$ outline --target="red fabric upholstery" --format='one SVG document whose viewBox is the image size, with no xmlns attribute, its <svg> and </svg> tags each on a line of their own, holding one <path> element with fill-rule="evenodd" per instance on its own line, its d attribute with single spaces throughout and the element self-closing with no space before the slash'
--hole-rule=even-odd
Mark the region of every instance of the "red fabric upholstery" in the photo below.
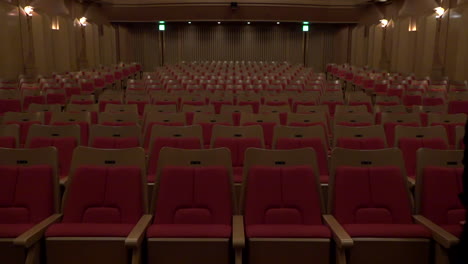
<svg viewBox="0 0 468 264">
<path fill-rule="evenodd" d="M 330 116 L 334 116 L 336 107 L 338 105 L 343 105 L 343 102 L 338 102 L 332 101 L 334 102 L 329 101 L 329 102 L 326 101 L 321 103 L 324 105 L 327 105 L 329 109 Z"/>
<path fill-rule="evenodd" d="M 408 106 L 418 105 L 422 105 L 422 95 L 404 95 L 402 101 L 403 101 L 403 105 Z"/>
<path fill-rule="evenodd" d="M 411 207 L 406 188 L 406 183 L 398 167 L 348 167 L 345 166 L 336 168 L 335 179 L 333 206 L 332 210 L 337 220 L 342 224 L 412 224 Z"/>
<path fill-rule="evenodd" d="M 424 168 L 423 172 L 421 196 L 421 214 L 423 215 L 435 223 L 442 226 L 446 226 L 448 231 L 457 235 L 461 235 L 461 227 L 460 222 L 465 220 L 466 211 L 458 198 L 458 194 L 462 192 L 462 188 L 463 168 L 454 168 L 432 167 L 433 166 Z"/>
<path fill-rule="evenodd" d="M 15 137 L 10 137 L 4 136 L 6 137 L 0 137 L 0 148 L 16 148 L 16 141 Z"/>
<path fill-rule="evenodd" d="M 71 236 L 75 237 L 102 236 L 120 237 L 128 234 L 143 214 L 142 193 L 141 169 L 136 167 L 112 167 L 90 166 L 84 166 L 76 169 L 72 182 L 68 188 L 68 198 L 64 206 L 64 214 L 62 222 L 51 226 L 46 233 L 46 237 L 56 237 Z"/>
<path fill-rule="evenodd" d="M 456 145 L 456 128 L 457 126 L 461 126 L 464 127 L 465 125 L 465 123 L 432 123 L 429 125 L 434 126 L 440 125 L 445 127 L 447 134 L 449 142 L 449 145 L 452 146 Z"/>
<path fill-rule="evenodd" d="M 398 146 L 401 150 L 404 158 L 406 170 L 408 176 L 414 178 L 416 174 L 417 162 L 417 150 L 420 148 L 425 148 L 446 150 L 448 147 L 446 143 L 443 139 L 439 138 L 426 139 L 422 138 L 399 138 Z"/>
<path fill-rule="evenodd" d="M 320 205 L 320 198 L 317 185 L 314 174 L 313 169 L 306 166 L 284 167 L 275 167 L 256 166 L 251 167 L 247 179 L 247 184 L 245 206 L 245 221 L 247 237 L 252 237 L 256 236 L 267 237 L 279 236 L 284 237 L 302 237 L 310 235 L 322 237 L 329 234 L 323 229 L 313 227 L 322 225 Z"/>
<path fill-rule="evenodd" d="M 293 105 L 293 112 L 296 113 L 297 111 L 297 109 L 299 105 L 310 106 L 316 105 L 315 101 L 311 101 L 309 102 L 294 102 Z"/>
<path fill-rule="evenodd" d="M 431 238 L 431 233 L 424 226 L 416 224 L 344 224 L 343 227 L 351 237 L 356 238 L 360 237 L 385 238 Z"/>
<path fill-rule="evenodd" d="M 328 147 L 326 142 L 324 142 L 319 138 L 278 138 L 276 144 L 276 149 L 284 150 L 287 149 L 312 148 L 314 149 L 316 154 L 317 160 L 317 164 L 319 168 L 321 183 L 328 183 L 328 177 L 329 173 L 328 170 L 328 155 L 327 151 Z"/>
<path fill-rule="evenodd" d="M 45 97 L 41 95 L 37 96 L 24 96 L 23 99 L 23 108 L 26 112 L 29 108 L 29 105 L 33 103 L 40 104 L 45 104 Z"/>
<path fill-rule="evenodd" d="M 149 103 L 148 102 L 142 101 L 133 101 L 129 100 L 131 101 L 127 101 L 127 104 L 136 104 L 138 109 L 138 112 L 141 117 L 142 115 L 143 117 L 144 111 L 145 106 Z"/>
<path fill-rule="evenodd" d="M 65 93 L 50 93 L 46 95 L 46 103 L 49 104 L 56 104 L 65 105 L 67 102 L 67 98 Z"/>
<path fill-rule="evenodd" d="M 21 101 L 17 99 L 0 99 L 0 116 L 7 112 L 21 112 L 22 110 L 21 105 Z"/>
<path fill-rule="evenodd" d="M 152 225 L 146 234 L 149 237 L 230 237 L 232 213 L 232 201 L 231 186 L 228 169 L 224 167 L 174 167 L 170 166 L 164 168 L 161 175 L 158 197 L 155 209 L 156 214 Z"/>
<path fill-rule="evenodd" d="M 459 238 L 461 237 L 463 229 L 463 226 L 460 224 L 456 224 L 454 225 L 441 225 L 441 227 L 450 233 Z"/>
<path fill-rule="evenodd" d="M 9 121 L 11 122 L 6 122 L 6 124 L 18 124 L 20 128 L 20 135 L 19 139 L 20 141 L 20 145 L 24 145 L 28 134 L 29 128 L 34 124 L 41 124 L 41 122 L 39 121 L 28 121 L 24 122 L 18 121 Z"/>
<path fill-rule="evenodd" d="M 338 138 L 337 141 L 337 147 L 350 149 L 365 150 L 370 150 L 381 149 L 385 148 L 385 143 L 383 139 L 381 138 Z"/>
<path fill-rule="evenodd" d="M 212 130 L 215 125 L 219 125 L 230 126 L 231 124 L 227 122 L 221 122 L 217 123 L 196 123 L 202 127 L 203 135 L 203 141 L 204 145 L 210 145 L 212 134 Z"/>
<path fill-rule="evenodd" d="M 240 106 L 247 105 L 251 105 L 253 110 L 253 113 L 257 113 L 259 112 L 260 102 L 244 101 L 239 101 L 238 104 Z"/>
<path fill-rule="evenodd" d="M 109 104 L 121 104 L 121 102 L 113 101 L 100 101 L 99 104 L 99 110 L 100 112 L 104 112 L 105 110 L 106 105 Z"/>
<path fill-rule="evenodd" d="M 444 98 L 436 98 L 424 97 L 423 100 L 422 105 L 427 106 L 431 106 L 444 105 L 445 103 L 445 102 Z"/>
<path fill-rule="evenodd" d="M 213 146 L 214 148 L 218 148 L 225 147 L 229 149 L 231 153 L 232 164 L 234 172 L 234 182 L 238 183 L 242 182 L 242 170 L 244 162 L 244 157 L 245 151 L 249 148 L 262 148 L 262 144 L 261 139 L 257 138 L 221 138 L 219 137 L 215 139 Z"/>
<path fill-rule="evenodd" d="M 211 105 L 213 105 L 216 114 L 220 114 L 222 105 L 232 105 L 232 102 L 224 101 L 210 101 Z"/>
<path fill-rule="evenodd" d="M 272 143 L 273 141 L 274 129 L 276 125 L 276 123 L 272 122 L 247 122 L 241 125 L 245 126 L 258 125 L 262 126 L 264 138 L 265 146 L 267 148 L 271 148 Z"/>
<path fill-rule="evenodd" d="M 98 223 L 58 223 L 51 226 L 46 232 L 45 236 L 48 237 L 126 237 L 130 233 L 134 226 L 134 224 L 120 224 Z"/>
<path fill-rule="evenodd" d="M 448 104 L 448 114 L 452 114 L 463 113 L 468 114 L 468 101 L 450 101 Z"/>
<path fill-rule="evenodd" d="M 108 149 L 117 149 L 140 147 L 139 139 L 135 137 L 122 138 L 106 137 L 95 137 L 93 143 L 92 141 L 91 147 L 97 148 Z"/>
<path fill-rule="evenodd" d="M 76 138 L 72 137 L 36 137 L 31 139 L 29 147 L 32 148 L 40 148 L 44 147 L 53 146 L 57 149 L 59 162 L 59 171 L 60 177 L 68 177 L 69 172 L 74 150 L 78 145 Z"/>
<path fill-rule="evenodd" d="M 87 122 L 55 122 L 51 125 L 63 126 L 70 125 L 79 125 L 80 127 L 81 141 L 81 145 L 86 146 L 88 145 L 89 133 L 89 123 Z"/>
<path fill-rule="evenodd" d="M 0 224 L 0 238 L 15 238 L 22 234 L 34 226 L 33 224 Z"/>
<path fill-rule="evenodd" d="M 0 166 L 0 233 L 6 233 L 10 232 L 14 235 L 28 228 L 20 225 L 29 224 L 35 224 L 45 219 L 54 213 L 54 194 L 53 169 L 48 166 L 39 165 L 37 166 L 29 166 L 25 167 L 15 166 Z M 11 225 L 12 230 L 5 230 L 5 225 Z"/>
<path fill-rule="evenodd" d="M 384 124 L 384 128 L 387 139 L 387 143 L 389 147 L 393 147 L 395 143 L 395 130 L 396 126 L 403 126 L 418 127 L 419 125 L 419 123 L 415 122 L 410 122 L 406 123 L 404 122 L 400 123 L 396 122 L 388 122 Z"/>
<path fill-rule="evenodd" d="M 372 124 L 373 123 L 365 122 L 341 122 L 339 123 L 338 124 L 338 125 L 354 127 L 356 127 L 371 126 Z"/>
<path fill-rule="evenodd" d="M 419 114 L 420 116 L 420 118 L 422 126 L 428 126 L 428 113 L 425 113 L 423 112 Z"/>
<path fill-rule="evenodd" d="M 324 225 L 301 225 L 281 224 L 275 225 L 269 224 L 271 225 L 250 225 L 246 227 L 246 233 L 247 237 L 276 238 L 330 238 L 331 233 L 328 227 Z"/>
<path fill-rule="evenodd" d="M 162 138 L 156 138 L 152 147 L 151 153 L 148 162 L 148 182 L 153 182 L 157 169 L 157 165 L 159 157 L 160 150 L 164 147 L 168 147 L 184 149 L 200 149 L 202 145 L 199 138 L 195 137 L 182 137 L 180 138 L 176 137 L 166 138 L 160 137 Z"/>
<path fill-rule="evenodd" d="M 204 225 L 196 224 L 158 224 L 156 225 L 151 225 L 147 230 L 147 238 L 154 238 L 158 237 L 165 238 L 229 238 L 231 235 L 231 225 L 202 224 Z"/>
<path fill-rule="evenodd" d="M 151 137 L 151 134 L 153 126 L 157 125 L 172 126 L 182 126 L 186 125 L 182 122 L 152 122 L 148 124 L 145 134 L 144 143 L 145 148 L 148 149 Z"/>
</svg>

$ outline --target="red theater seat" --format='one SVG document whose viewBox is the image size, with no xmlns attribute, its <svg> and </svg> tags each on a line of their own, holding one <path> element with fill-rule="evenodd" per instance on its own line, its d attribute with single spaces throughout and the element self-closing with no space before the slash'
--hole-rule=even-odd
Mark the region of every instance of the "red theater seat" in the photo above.
<svg viewBox="0 0 468 264">
<path fill-rule="evenodd" d="M 337 147 L 349 149 L 364 150 L 372 150 L 381 149 L 385 148 L 385 143 L 383 139 L 381 138 L 338 138 L 337 141 Z"/>
<path fill-rule="evenodd" d="M 395 141 L 395 128 L 398 126 L 405 126 L 418 127 L 420 123 L 416 122 L 389 122 L 384 124 L 385 134 L 386 134 L 388 146 L 391 147 L 394 145 Z"/>
<path fill-rule="evenodd" d="M 274 122 L 246 122 L 240 125 L 244 126 L 248 126 L 259 125 L 262 127 L 263 131 L 264 139 L 266 148 L 271 148 L 273 140 L 274 127 L 278 124 Z"/>
<path fill-rule="evenodd" d="M 140 146 L 139 139 L 135 137 L 118 138 L 112 137 L 95 137 L 92 143 L 91 142 L 91 147 L 97 148 L 110 149 L 114 149 L 131 148 L 138 147 Z"/>
<path fill-rule="evenodd" d="M 17 144 L 16 142 L 16 138 L 12 136 L 0 136 L 0 148 L 16 148 Z"/>
<path fill-rule="evenodd" d="M 51 146 L 56 147 L 57 151 L 59 163 L 59 169 L 60 177 L 67 177 L 69 173 L 74 150 L 78 145 L 77 139 L 73 137 L 61 137 L 57 138 L 53 137 L 33 137 L 29 142 L 29 148 L 41 148 Z"/>
<path fill-rule="evenodd" d="M 0 99 L 0 116 L 7 112 L 21 112 L 22 110 L 21 104 L 21 100 L 17 99 Z"/>
</svg>

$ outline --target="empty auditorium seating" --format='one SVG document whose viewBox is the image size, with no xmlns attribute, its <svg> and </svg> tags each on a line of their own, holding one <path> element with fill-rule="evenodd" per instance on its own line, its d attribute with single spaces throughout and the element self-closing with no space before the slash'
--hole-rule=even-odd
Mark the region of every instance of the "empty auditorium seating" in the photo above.
<svg viewBox="0 0 468 264">
<path fill-rule="evenodd" d="M 245 232 L 248 248 L 248 263 L 329 263 L 331 234 L 330 229 L 321 218 L 324 212 L 319 185 L 318 172 L 314 151 L 310 149 L 286 150 L 270 150 L 248 149 L 246 153 L 243 188 L 240 209 L 244 216 Z"/>
<path fill-rule="evenodd" d="M 41 113 L 30 113 L 10 112 L 6 112 L 3 118 L 3 124 L 9 125 L 10 124 L 16 124 L 19 126 L 20 130 L 19 142 L 20 146 L 24 145 L 27 137 L 30 126 L 34 124 L 43 124 L 43 119 L 44 121 L 43 114 Z"/>
<path fill-rule="evenodd" d="M 228 149 L 200 150 L 185 150 L 166 148 L 161 151 L 158 167 L 157 180 L 158 184 L 153 193 L 153 205 L 151 209 L 155 214 L 154 219 L 146 232 L 148 247 L 148 263 L 230 263 L 230 250 L 232 244 L 236 249 L 236 256 L 241 254 L 243 245 L 238 243 L 244 240 L 242 220 L 235 219 L 235 205 L 233 193 L 230 156 Z"/>
<path fill-rule="evenodd" d="M 29 105 L 28 112 L 42 112 L 44 117 L 44 124 L 48 125 L 50 122 L 52 115 L 53 112 L 61 112 L 62 110 L 62 106 L 58 104 L 39 104 L 33 103 Z"/>
<path fill-rule="evenodd" d="M 15 124 L 12 124 L 8 125 L 0 125 L 0 148 L 17 148 L 19 144 L 20 129 L 19 125 Z"/>
<path fill-rule="evenodd" d="M 98 263 L 102 262 L 123 263 L 128 263 L 128 259 L 139 259 L 141 252 L 140 246 L 147 226 L 151 220 L 152 216 L 147 214 L 148 206 L 145 186 L 146 182 L 145 153 L 143 149 L 139 148 L 115 150 L 107 150 L 78 147 L 74 153 L 70 177 L 66 189 L 63 205 L 63 216 L 60 222 L 52 225 L 48 228 L 45 234 L 46 239 L 45 248 L 47 263 Z"/>
<path fill-rule="evenodd" d="M 113 126 L 95 125 L 90 126 L 89 141 L 89 147 L 111 149 L 130 148 L 138 147 L 142 146 L 142 142 L 141 129 L 139 126 Z"/>
<path fill-rule="evenodd" d="M 153 111 L 145 114 L 143 129 L 144 137 L 144 148 L 148 148 L 153 129 L 153 126 L 157 125 L 174 126 L 184 126 L 186 123 L 186 118 L 185 113 L 175 113 L 153 112 Z"/>
<path fill-rule="evenodd" d="M 193 124 L 201 126 L 203 131 L 203 143 L 205 148 L 209 148 L 211 143 L 212 133 L 213 128 L 218 125 L 229 126 L 233 125 L 232 115 L 228 114 L 220 114 L 200 113 L 194 113 Z"/>
<path fill-rule="evenodd" d="M 429 113 L 428 116 L 428 125 L 433 126 L 439 126 L 437 125 L 443 126 L 446 130 L 450 146 L 456 146 L 456 127 L 460 126 L 465 127 L 466 122 L 467 118 L 466 114 L 461 113 L 459 114 L 443 114 Z"/>
<path fill-rule="evenodd" d="M 362 127 L 344 126 L 337 125 L 335 128 L 333 142 L 333 146 L 347 149 L 368 150 L 382 149 L 387 147 L 385 132 L 382 126 L 379 125 Z"/>
<path fill-rule="evenodd" d="M 242 105 L 244 106 L 236 105 L 222 105 L 221 107 L 220 114 L 231 114 L 232 116 L 233 122 L 235 126 L 239 126 L 240 124 L 241 113 L 253 113 L 253 107 L 250 105 Z"/>
<path fill-rule="evenodd" d="M 6 149 L 0 148 L 0 195 L 1 199 L 0 212 L 0 262 L 17 264 L 24 263 L 38 263 L 41 259 L 41 241 L 45 229 L 50 225 L 60 219 L 59 188 L 57 173 L 57 154 L 53 147 L 37 149 Z"/>
<path fill-rule="evenodd" d="M 255 125 L 259 125 L 262 127 L 263 131 L 265 146 L 267 148 L 271 148 L 272 143 L 273 139 L 274 127 L 280 123 L 279 113 L 257 114 L 245 113 L 241 113 L 240 125 L 244 126 Z"/>
<path fill-rule="evenodd" d="M 139 124 L 139 117 L 138 112 L 101 112 L 98 117 L 99 121 L 98 123 L 102 125 L 113 126 L 134 126 Z"/>
<path fill-rule="evenodd" d="M 68 104 L 66 107 L 66 112 L 74 113 L 85 112 L 89 112 L 91 119 L 91 124 L 96 124 L 98 123 L 98 119 L 99 107 L 97 104 L 75 104 L 71 103 L 73 104 Z"/>
<path fill-rule="evenodd" d="M 398 126 L 408 126 L 419 127 L 421 122 L 418 113 L 382 113 L 381 122 L 384 127 L 387 139 L 387 143 L 389 147 L 394 146 L 395 142 L 395 128 Z"/>
<path fill-rule="evenodd" d="M 52 114 L 50 124 L 58 126 L 75 125 L 79 125 L 81 133 L 81 145 L 87 146 L 89 138 L 89 128 L 91 124 L 91 116 L 89 112 L 57 112 Z"/>
<path fill-rule="evenodd" d="M 337 148 L 332 152 L 330 178 L 329 205 L 328 210 L 351 238 L 352 242 L 346 246 L 337 245 L 337 257 L 346 255 L 347 263 L 357 263 L 361 264 L 374 263 L 428 263 L 430 256 L 431 234 L 429 230 L 413 221 L 410 194 L 406 183 L 402 153 L 397 149 L 375 150 L 363 151 Z"/>
</svg>

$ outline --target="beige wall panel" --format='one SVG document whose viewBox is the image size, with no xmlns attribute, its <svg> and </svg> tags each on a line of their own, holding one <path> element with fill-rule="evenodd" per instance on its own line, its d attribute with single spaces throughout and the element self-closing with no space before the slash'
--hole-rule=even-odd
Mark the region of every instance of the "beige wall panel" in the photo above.
<svg viewBox="0 0 468 264">
<path fill-rule="evenodd" d="M 0 42 L 0 78 L 12 79 L 17 77 L 23 70 L 22 40 L 20 22 L 20 10 L 15 6 L 0 1 L 0 36 L 2 36 L 2 40 Z"/>
</svg>

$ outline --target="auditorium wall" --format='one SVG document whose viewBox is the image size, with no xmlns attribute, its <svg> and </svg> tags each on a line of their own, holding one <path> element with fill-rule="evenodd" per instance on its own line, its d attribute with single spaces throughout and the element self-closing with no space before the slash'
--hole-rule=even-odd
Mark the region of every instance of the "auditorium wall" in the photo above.
<svg viewBox="0 0 468 264">
<path fill-rule="evenodd" d="M 90 22 L 85 28 L 83 33 L 76 20 L 84 15 L 86 7 L 76 1 L 69 0 L 65 1 L 71 15 L 58 17 L 59 30 L 52 30 L 52 23 L 55 17 L 37 10 L 33 14 L 29 29 L 27 18 L 22 8 L 27 5 L 25 0 L 14 0 L 7 2 L 0 0 L 0 34 L 3 38 L 0 42 L 0 78 L 13 79 L 29 70 L 39 74 L 47 75 L 56 72 L 74 71 L 84 68 L 117 63 L 115 30 L 112 25 L 98 25 Z M 85 43 L 85 50 L 81 49 Z"/>
<path fill-rule="evenodd" d="M 302 23 L 285 23 L 277 24 L 273 22 L 252 22 L 249 26 L 246 22 L 240 23 L 223 23 L 219 25 L 215 22 L 204 23 L 200 22 L 190 24 L 172 22 L 174 23 L 166 23 L 166 31 L 159 32 L 157 23 L 118 23 L 119 55 L 121 60 L 132 61 L 140 61 L 146 70 L 150 70 L 162 64 L 174 64 L 184 61 L 207 60 L 287 61 L 294 64 L 301 64 L 305 63 L 319 71 L 323 70 L 326 64 L 333 61 L 346 62 L 348 54 L 348 41 L 349 27 L 342 25 L 310 24 L 310 31 L 306 33 L 302 32 Z"/>
</svg>

